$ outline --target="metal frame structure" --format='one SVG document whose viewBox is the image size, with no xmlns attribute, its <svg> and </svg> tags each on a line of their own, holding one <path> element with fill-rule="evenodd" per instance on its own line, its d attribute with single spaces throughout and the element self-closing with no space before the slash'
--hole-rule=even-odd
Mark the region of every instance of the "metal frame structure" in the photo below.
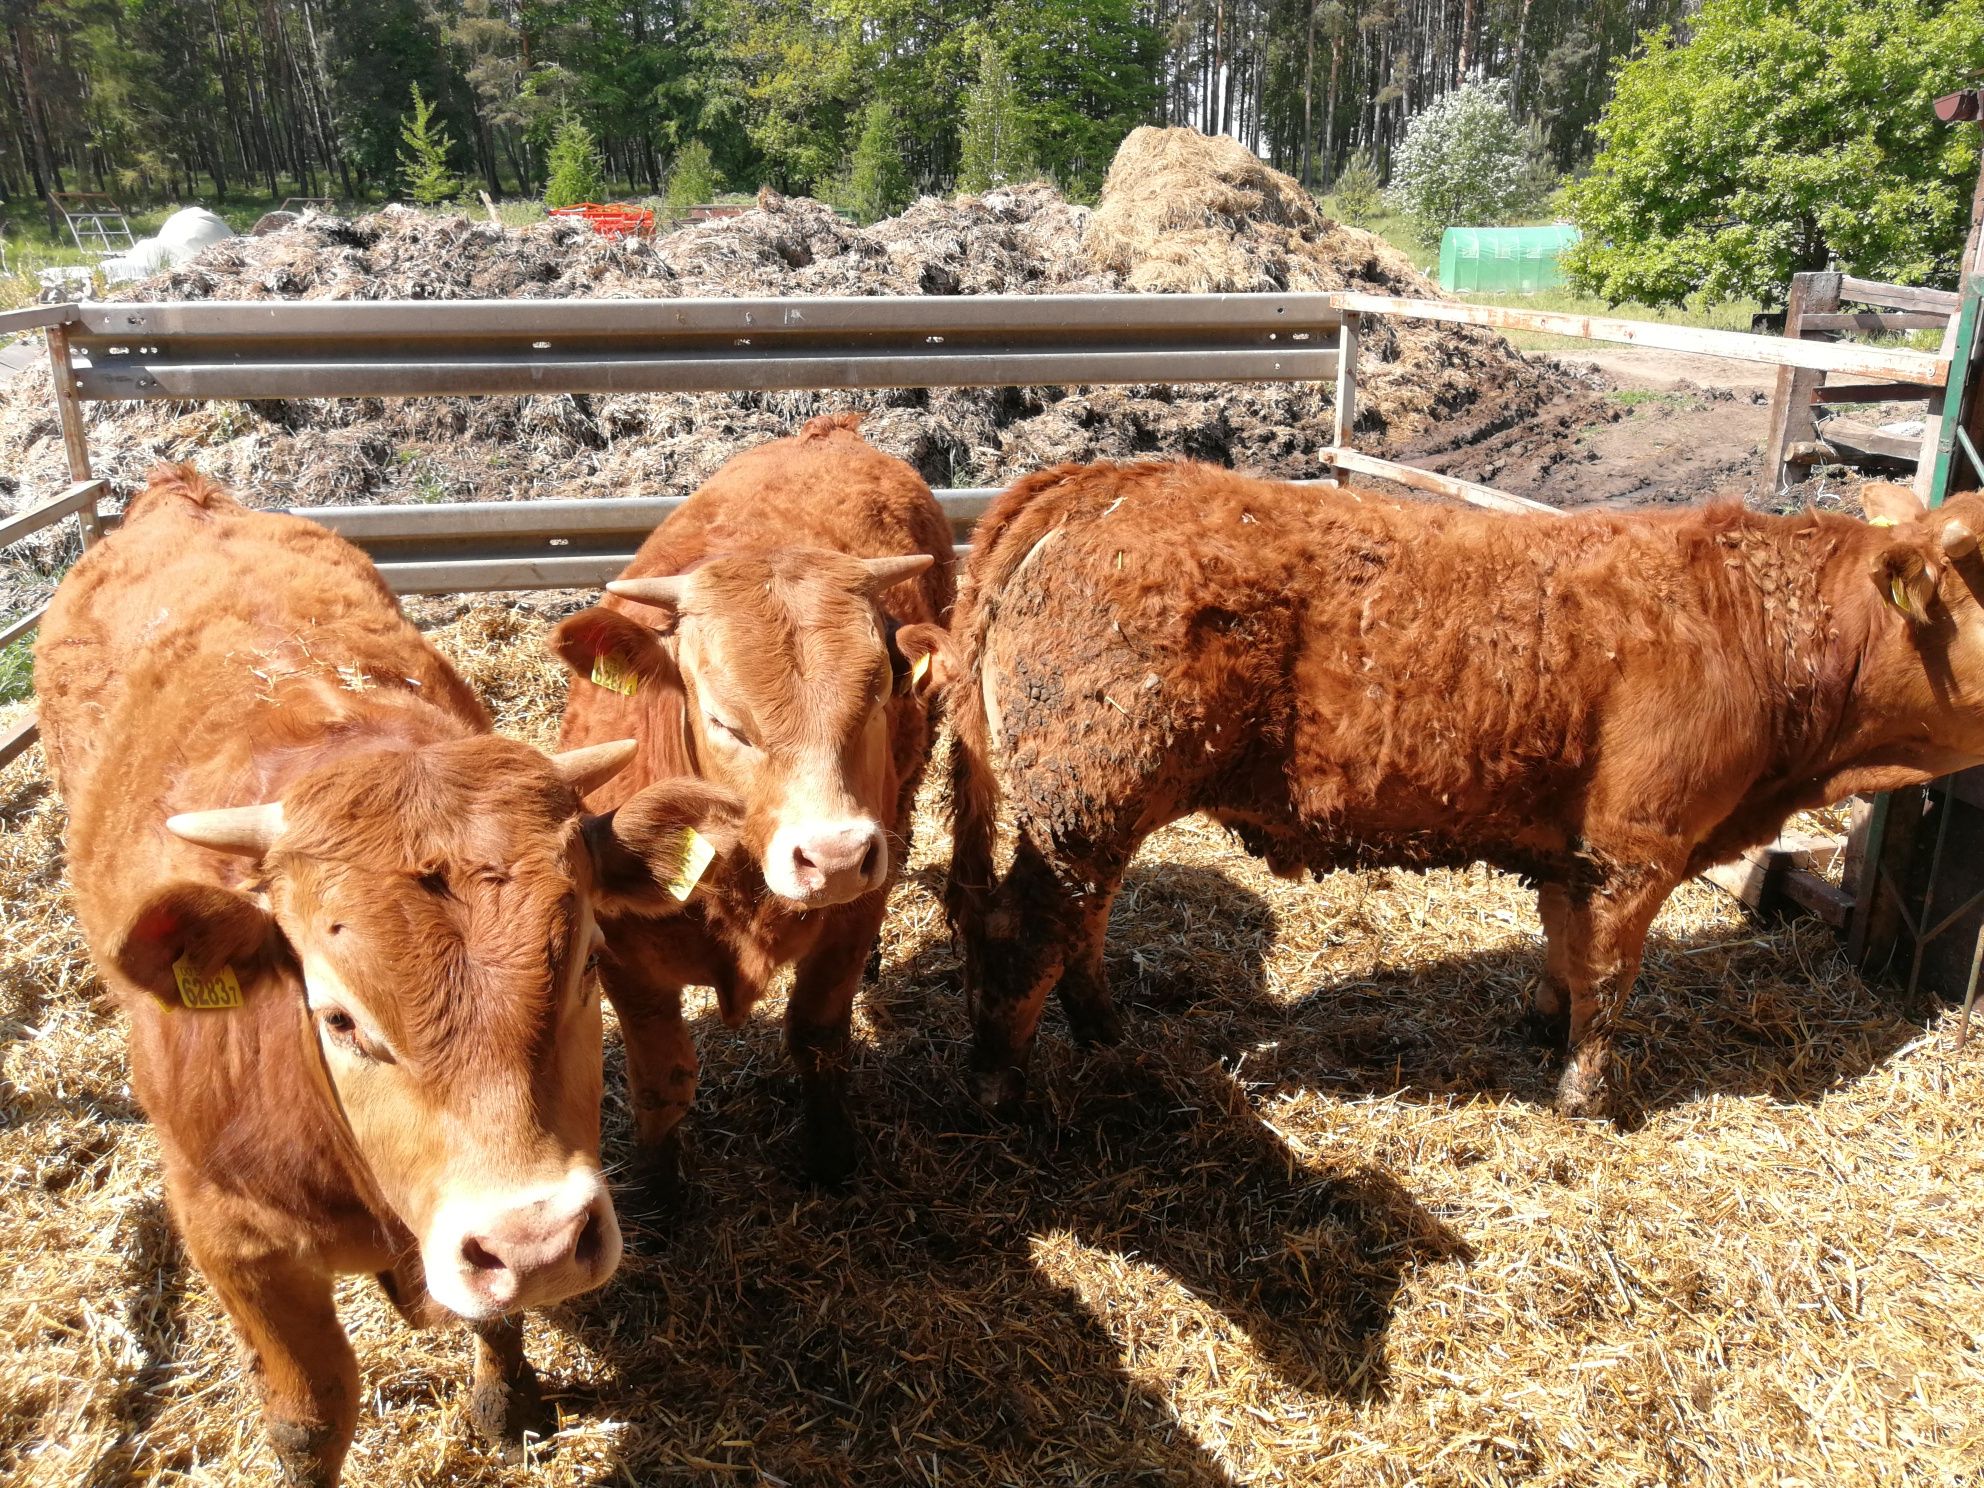
<svg viewBox="0 0 1984 1488">
<path fill-rule="evenodd" d="M 124 208 L 110 195 L 90 192 L 51 193 L 50 200 L 63 217 L 78 250 L 103 258 L 126 252 L 135 246 L 135 237 Z"/>
</svg>

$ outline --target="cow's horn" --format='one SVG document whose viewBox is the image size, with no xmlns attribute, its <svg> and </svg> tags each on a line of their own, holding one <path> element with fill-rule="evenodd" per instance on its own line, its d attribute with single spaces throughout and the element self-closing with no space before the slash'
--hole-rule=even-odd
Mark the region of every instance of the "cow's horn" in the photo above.
<svg viewBox="0 0 1984 1488">
<path fill-rule="evenodd" d="M 638 742 L 633 739 L 624 739 L 562 752 L 551 756 L 550 763 L 560 778 L 582 794 L 588 793 L 612 778 L 631 762 L 638 749 Z"/>
<path fill-rule="evenodd" d="M 685 598 L 689 579 L 688 575 L 670 575 L 610 581 L 606 586 L 608 592 L 617 596 L 664 608 L 679 608 Z"/>
<path fill-rule="evenodd" d="M 214 850 L 253 856 L 264 856 L 284 829 L 284 813 L 281 802 L 180 813 L 167 817 L 167 830 L 180 838 Z"/>
<path fill-rule="evenodd" d="M 1943 528 L 1941 542 L 1945 554 L 1952 560 L 1966 560 L 1975 555 L 1978 549 L 1978 537 L 1961 518 L 1951 518 Z"/>
<path fill-rule="evenodd" d="M 869 592 L 878 594 L 895 584 L 921 574 L 933 565 L 935 558 L 928 554 L 860 559 L 869 576 Z"/>
</svg>

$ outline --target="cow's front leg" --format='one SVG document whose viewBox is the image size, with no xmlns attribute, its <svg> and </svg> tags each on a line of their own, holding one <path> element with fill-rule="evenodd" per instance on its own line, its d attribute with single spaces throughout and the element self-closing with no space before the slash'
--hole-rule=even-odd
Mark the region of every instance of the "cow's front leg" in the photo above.
<svg viewBox="0 0 1984 1488">
<path fill-rule="evenodd" d="M 634 1176 L 654 1201 L 669 1203 L 679 1196 L 681 1177 L 681 1122 L 693 1105 L 699 1079 L 699 1061 L 693 1038 L 682 1016 L 682 987 L 651 982 L 636 967 L 623 966 L 609 956 L 601 961 L 601 984 L 620 1021 L 635 1130 Z"/>
<path fill-rule="evenodd" d="M 512 1460 L 519 1457 L 527 1435 L 543 1436 L 551 1423 L 535 1372 L 524 1352 L 522 1316 L 512 1315 L 474 1323 L 475 1353 L 471 1392 L 471 1415 L 482 1438 Z"/>
<path fill-rule="evenodd" d="M 865 963 L 879 933 L 888 898 L 886 888 L 828 912 L 831 917 L 815 944 L 797 963 L 787 1010 L 787 1046 L 801 1082 L 803 1166 L 808 1178 L 823 1184 L 840 1184 L 858 1164 L 858 1139 L 847 1104 L 849 1044 L 853 1004 Z"/>
<path fill-rule="evenodd" d="M 1047 994 L 1059 981 L 1068 956 L 1069 896 L 1038 849 L 1022 830 L 1011 867 L 992 895 L 981 919 L 965 925 L 965 983 L 975 1023 L 971 1067 L 975 1095 L 984 1106 L 1002 1117 L 1014 1114 L 1024 1093 L 1027 1069 Z"/>
<path fill-rule="evenodd" d="M 203 1257 L 199 1224 L 182 1226 L 193 1258 L 213 1286 L 236 1329 L 246 1364 L 261 1397 L 265 1431 L 283 1481 L 313 1488 L 329 1488 L 336 1483 L 353 1434 L 357 1414 L 358 1374 L 355 1357 L 336 1315 L 330 1276 L 279 1258 L 243 1264 L 226 1259 Z"/>
<path fill-rule="evenodd" d="M 1671 875 L 1650 873 L 1626 883 L 1571 894 L 1569 909 L 1570 947 L 1568 983 L 1570 1010 L 1567 1059 L 1558 1086 L 1557 1107 L 1563 1114 L 1584 1117 L 1617 1116 L 1619 1101 L 1613 1046 L 1616 1029 L 1638 972 L 1648 927 L 1676 881 Z"/>
<path fill-rule="evenodd" d="M 1546 939 L 1545 963 L 1528 1017 L 1530 1036 L 1537 1043 L 1560 1050 L 1567 1048 L 1570 1024 L 1569 1008 L 1575 920 L 1568 891 L 1561 884 L 1542 884 L 1538 891 L 1539 912 Z"/>
</svg>

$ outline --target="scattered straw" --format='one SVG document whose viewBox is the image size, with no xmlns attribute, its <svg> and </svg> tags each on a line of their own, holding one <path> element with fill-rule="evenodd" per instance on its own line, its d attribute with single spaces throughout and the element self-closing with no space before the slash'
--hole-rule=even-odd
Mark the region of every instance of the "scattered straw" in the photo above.
<svg viewBox="0 0 1984 1488">
<path fill-rule="evenodd" d="M 887 925 L 882 978 L 862 999 L 856 1077 L 867 1166 L 845 1194 L 816 1194 L 797 1180 L 794 1093 L 772 1004 L 742 1032 L 723 1031 L 707 998 L 690 1005 L 705 1062 L 687 1209 L 659 1215 L 622 1193 L 631 1252 L 608 1289 L 530 1322 L 530 1345 L 564 1425 L 530 1467 L 501 1467 L 475 1445 L 465 1409 L 467 1342 L 459 1332 L 409 1333 L 361 1280 L 343 1288 L 368 1397 L 346 1479 L 355 1484 L 1500 1484 L 1975 1483 L 1984 1453 L 1984 1257 L 1976 1233 L 1984 1054 L 1949 1055 L 1950 1016 L 1867 988 L 1815 922 L 1760 927 L 1707 885 L 1685 886 L 1657 921 L 1625 1045 L 1645 1120 L 1635 1131 L 1564 1121 L 1547 1109 L 1551 1074 L 1517 1030 L 1541 948 L 1532 897 L 1489 872 L 1337 874 L 1311 886 L 1278 883 L 1207 823 L 1181 823 L 1149 844 L 1119 900 L 1109 963 L 1131 1030 L 1117 1050 L 1079 1054 L 1050 1013 L 1027 1121 L 1001 1130 L 975 1114 L 961 1079 L 966 1029 L 937 902 L 945 837 L 926 801 L 916 855 Z M 156 1146 L 126 1092 L 120 1027 L 96 1002 L 60 895 L 60 815 L 32 754 L 0 774 L 0 886 L 10 910 L 0 967 L 0 1235 L 0 1479 L 21 1483 L 264 1483 L 272 1470 L 227 1329 L 160 1212 Z M 516 730 L 545 739 L 559 694 L 536 621 L 477 608 L 436 632 Z M 629 1132 L 617 1039 L 609 1045 L 608 1157 L 625 1158 Z"/>
</svg>

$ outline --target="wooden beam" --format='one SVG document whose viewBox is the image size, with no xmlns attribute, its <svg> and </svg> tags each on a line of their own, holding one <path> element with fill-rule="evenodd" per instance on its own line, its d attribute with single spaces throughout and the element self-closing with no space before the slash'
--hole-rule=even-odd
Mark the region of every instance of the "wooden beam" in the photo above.
<svg viewBox="0 0 1984 1488">
<path fill-rule="evenodd" d="M 1960 295 L 1956 292 L 1921 287 L 1892 285 L 1842 275 L 1841 293 L 1843 300 L 1895 309 L 1939 312 L 1947 316 L 1954 316 L 1960 308 Z"/>
<path fill-rule="evenodd" d="M 1816 405 L 1833 405 L 1900 402 L 1938 401 L 1938 395 L 1934 390 L 1907 383 L 1828 384 L 1814 390 L 1811 400 Z"/>
<path fill-rule="evenodd" d="M 1720 357 L 1730 360 L 1869 377 L 1888 378 L 1939 388 L 1946 382 L 1946 360 L 1933 353 L 1846 343 L 1819 343 L 1659 323 L 1443 301 L 1398 298 L 1341 291 L 1331 297 L 1339 310 L 1554 334 Z"/>
<path fill-rule="evenodd" d="M 1357 397 L 1357 381 L 1361 318 L 1355 311 L 1343 315 L 1339 335 L 1339 354 L 1333 441 L 1338 448 L 1352 447 Z"/>
<path fill-rule="evenodd" d="M 1806 331 L 1855 331 L 1873 333 L 1892 333 L 1919 330 L 1943 331 L 1950 318 L 1949 314 L 1921 312 L 1884 312 L 1867 310 L 1809 315 L 1804 318 L 1803 325 Z"/>
<path fill-rule="evenodd" d="M 1783 900 L 1811 914 L 1837 930 L 1846 925 L 1854 907 L 1853 897 L 1802 860 L 1810 854 L 1779 843 L 1748 850 L 1735 861 L 1710 867 L 1700 877 L 1724 889 L 1759 914 L 1783 907 Z"/>
<path fill-rule="evenodd" d="M 1536 501 L 1442 474 L 1400 464 L 1339 447 L 1323 451 L 1322 458 L 1336 468 L 1389 480 L 1410 488 L 1450 497 L 1492 509 L 1518 513 L 1540 513 L 1554 517 L 1564 515 L 1559 509 Z"/>
<path fill-rule="evenodd" d="M 0 766 L 7 764 L 38 742 L 38 717 L 30 714 L 0 733 Z"/>
<path fill-rule="evenodd" d="M 1787 485 L 1793 452 L 1815 437 L 1811 397 L 1827 381 L 1824 372 L 1782 365 L 1776 374 L 1771 411 L 1771 422 L 1763 469 L 1771 491 Z M 1795 342 L 1804 337 L 1811 316 L 1837 310 L 1839 304 L 1841 275 L 1835 273 L 1801 272 L 1793 275 L 1788 293 L 1784 337 Z"/>
<path fill-rule="evenodd" d="M 1820 424 L 1818 433 L 1825 443 L 1842 452 L 1912 463 L 1918 460 L 1922 452 L 1921 435 L 1896 435 L 1862 421 L 1833 416 Z"/>
</svg>

